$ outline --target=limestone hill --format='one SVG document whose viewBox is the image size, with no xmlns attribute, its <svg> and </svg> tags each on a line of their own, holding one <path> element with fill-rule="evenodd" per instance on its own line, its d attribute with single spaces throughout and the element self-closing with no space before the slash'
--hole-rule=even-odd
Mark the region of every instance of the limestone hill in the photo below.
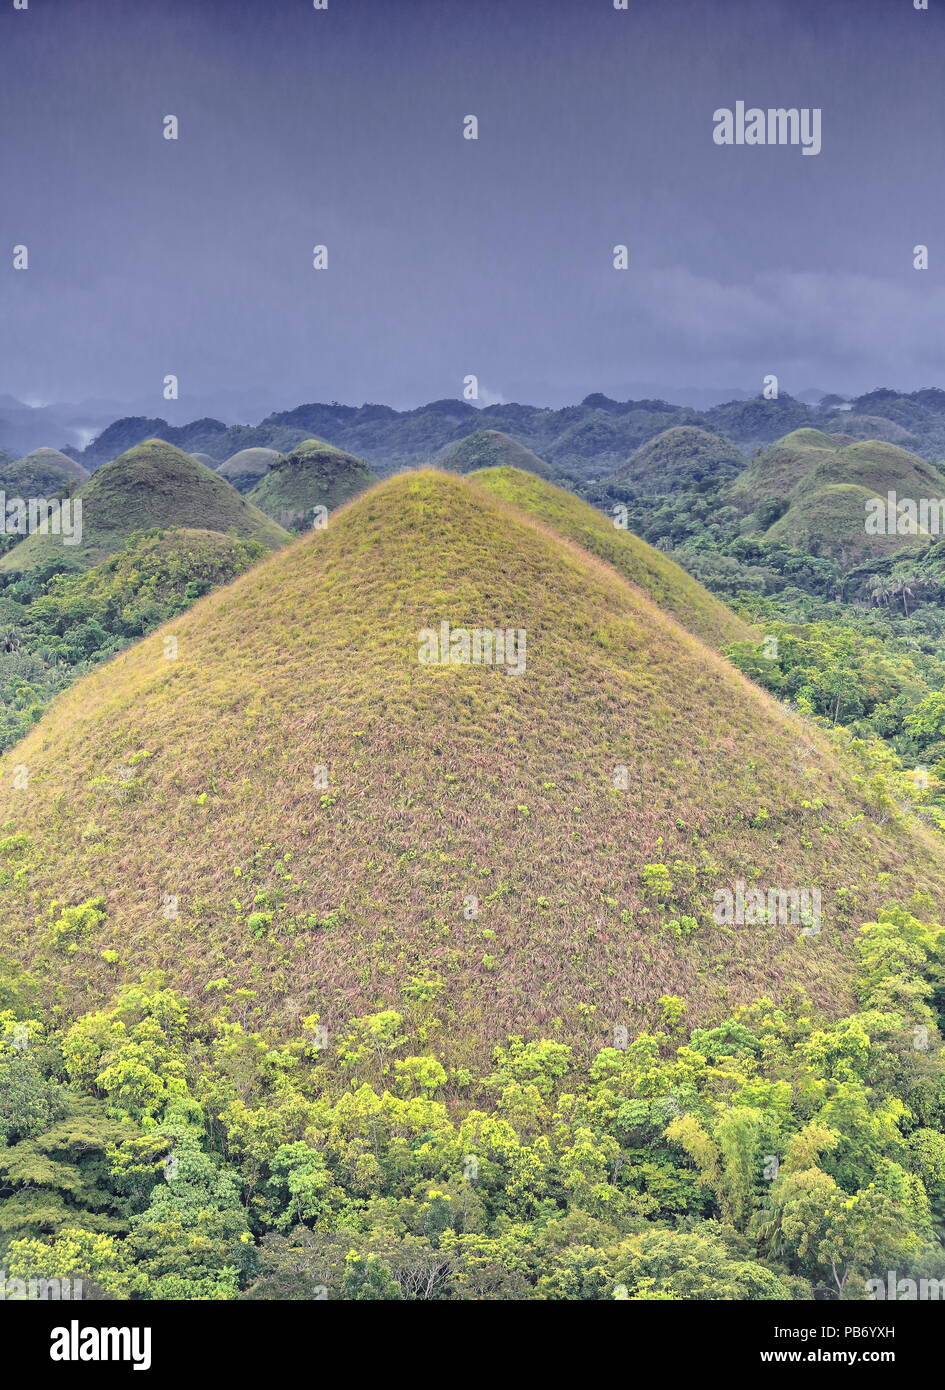
<svg viewBox="0 0 945 1390">
<path fill-rule="evenodd" d="M 303 530 L 312 527 L 313 510 L 319 506 L 331 511 L 377 481 L 377 476 L 363 461 L 320 440 L 310 438 L 272 462 L 272 466 L 248 494 L 248 498 L 264 512 L 292 530 Z"/>
<path fill-rule="evenodd" d="M 718 435 L 693 426 L 677 426 L 663 431 L 642 445 L 613 475 L 611 481 L 629 485 L 642 496 L 656 496 L 671 493 L 679 489 L 734 476 L 745 466 L 745 457 L 732 443 Z"/>
<path fill-rule="evenodd" d="M 34 498 L 66 497 L 91 475 L 82 465 L 56 449 L 40 448 L 14 461 L 0 465 L 0 487 L 9 497 Z"/>
<path fill-rule="evenodd" d="M 238 451 L 217 467 L 218 474 L 227 480 L 241 493 L 248 493 L 263 478 L 282 456 L 276 450 L 264 448 L 249 448 Z"/>
<path fill-rule="evenodd" d="M 71 1013 L 152 966 L 212 1009 L 215 980 L 245 987 L 245 1019 L 282 1025 L 316 1013 L 331 1035 L 349 1016 L 393 1006 L 430 1025 L 440 1054 L 458 1063 L 512 1033 L 541 1034 L 596 1048 L 612 1042 L 614 1026 L 652 1022 L 666 993 L 687 999 L 690 1020 L 716 1016 L 725 1004 L 802 987 L 831 1015 L 848 1009 L 857 925 L 893 894 L 902 902 L 918 887 L 945 904 L 942 850 L 924 833 L 875 813 L 817 731 L 760 691 L 611 567 L 469 479 L 428 471 L 401 475 L 366 492 L 319 530 L 259 564 L 69 688 L 0 765 L 0 952 L 27 960 L 49 1002 Z M 744 880 L 764 888 L 822 892 L 822 929 L 809 936 L 796 924 L 717 925 L 714 896 Z M 471 629 L 523 631 L 507 664 L 421 662 L 445 622 L 452 652 L 475 656 Z M 101 898 L 106 913 L 62 914 L 62 908 Z"/>
<path fill-rule="evenodd" d="M 464 474 L 479 469 L 495 467 L 513 467 L 546 478 L 558 477 L 558 471 L 533 452 L 510 436 L 498 430 L 478 430 L 455 444 L 449 445 L 436 456 L 435 462 L 437 466 Z"/>
<path fill-rule="evenodd" d="M 935 466 L 895 445 L 875 440 L 845 443 L 843 438 L 804 428 L 784 437 L 757 456 L 731 487 L 730 495 L 734 503 L 750 514 L 750 527 L 815 554 L 834 557 L 848 564 L 925 544 L 925 539 L 895 534 L 870 534 L 866 529 L 867 501 L 874 496 L 885 500 L 891 490 L 900 499 L 933 499 L 945 496 L 945 477 Z"/>
</svg>

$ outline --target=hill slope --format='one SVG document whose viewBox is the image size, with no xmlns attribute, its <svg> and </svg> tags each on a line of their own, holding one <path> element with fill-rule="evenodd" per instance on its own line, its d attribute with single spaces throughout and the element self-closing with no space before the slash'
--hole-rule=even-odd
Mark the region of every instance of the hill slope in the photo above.
<svg viewBox="0 0 945 1390">
<path fill-rule="evenodd" d="M 311 527 L 313 508 L 322 506 L 331 511 L 377 481 L 377 476 L 363 461 L 320 440 L 310 438 L 277 459 L 248 495 L 250 501 L 267 514 L 291 529 L 300 530 Z"/>
<path fill-rule="evenodd" d="M 503 432 L 489 429 L 476 431 L 458 442 L 440 451 L 435 460 L 437 466 L 454 472 L 467 473 L 479 469 L 508 466 L 529 472 L 544 478 L 557 477 L 557 470 L 516 440 Z"/>
<path fill-rule="evenodd" d="M 612 566 L 694 634 L 718 650 L 735 641 L 750 640 L 754 634 L 749 626 L 668 557 L 627 530 L 618 529 L 605 515 L 572 494 L 517 469 L 489 469 L 471 475 L 471 481 L 551 527 Z"/>
<path fill-rule="evenodd" d="M 287 533 L 238 494 L 226 481 L 175 447 L 159 440 L 149 440 L 99 468 L 76 493 L 83 503 L 81 544 L 68 547 L 59 536 L 30 535 L 0 559 L 0 570 L 25 571 L 55 558 L 75 568 L 88 568 L 121 548 L 132 533 L 154 527 L 183 526 L 234 534 L 240 538 L 258 541 L 271 550 L 287 541 Z"/>
<path fill-rule="evenodd" d="M 437 1048 L 450 1059 L 484 1055 L 504 1034 L 536 1032 L 598 1047 L 612 1040 L 614 1024 L 652 1021 L 660 995 L 680 994 L 698 1019 L 731 1002 L 802 985 L 832 1015 L 848 1005 L 854 926 L 888 894 L 876 875 L 890 872 L 900 899 L 916 886 L 942 897 L 945 869 L 924 833 L 878 826 L 818 734 L 735 672 L 607 566 L 464 478 L 422 471 L 385 482 L 344 509 L 329 527 L 272 556 L 67 690 L 0 767 L 0 950 L 29 958 L 47 996 L 72 1011 L 153 965 L 195 997 L 220 977 L 248 988 L 247 1017 L 283 1023 L 317 1011 L 331 1033 L 350 1015 L 389 1006 L 432 1010 L 449 1023 L 437 1035 Z M 823 931 L 802 937 L 797 926 L 720 927 L 712 923 L 712 894 L 745 878 L 767 885 L 823 889 Z M 431 665 L 419 662 L 418 632 L 441 624 L 526 630 L 528 659 L 521 675 L 483 664 Z M 61 918 L 61 908 L 102 895 L 107 915 Z"/>
</svg>

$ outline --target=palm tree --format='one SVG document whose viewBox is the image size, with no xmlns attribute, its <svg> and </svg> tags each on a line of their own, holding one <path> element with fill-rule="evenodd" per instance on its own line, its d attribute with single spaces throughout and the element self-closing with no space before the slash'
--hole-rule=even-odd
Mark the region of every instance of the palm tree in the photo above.
<svg viewBox="0 0 945 1390">
<path fill-rule="evenodd" d="M 872 601 L 877 604 L 888 603 L 896 591 L 895 583 L 889 575 L 876 574 L 872 576 L 868 582 L 868 588 Z"/>
</svg>

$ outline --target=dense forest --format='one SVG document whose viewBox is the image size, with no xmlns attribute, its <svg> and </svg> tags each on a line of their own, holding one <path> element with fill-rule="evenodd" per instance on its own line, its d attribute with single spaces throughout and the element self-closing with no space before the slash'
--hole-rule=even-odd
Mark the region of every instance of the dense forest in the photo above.
<svg viewBox="0 0 945 1390">
<path fill-rule="evenodd" d="M 252 1028 L 253 994 L 220 977 L 206 985 L 215 1005 L 209 1017 L 154 976 L 120 990 L 109 1006 L 71 1021 L 37 1013 L 38 982 L 8 967 L 0 982 L 0 1246 L 12 1296 L 32 1280 L 82 1280 L 83 1298 L 155 1299 L 556 1300 L 737 1300 L 869 1297 L 869 1280 L 906 1273 L 916 1284 L 945 1279 L 945 1065 L 938 1032 L 945 989 L 945 929 L 893 907 L 858 933 L 857 1013 L 828 1022 L 815 1016 L 800 993 L 778 1005 L 765 998 L 710 1027 L 690 1028 L 684 998 L 662 998 L 662 1027 L 580 1057 L 566 1042 L 509 1037 L 486 1074 L 444 1066 L 437 1057 L 436 1032 L 448 1022 L 441 982 L 425 975 L 404 987 L 402 1007 L 352 1019 L 340 1038 L 329 1038 L 316 1015 L 302 1019 L 296 1036 L 278 1039 Z M 99 900 L 48 915 L 48 951 L 72 951 L 104 913 Z"/>
</svg>

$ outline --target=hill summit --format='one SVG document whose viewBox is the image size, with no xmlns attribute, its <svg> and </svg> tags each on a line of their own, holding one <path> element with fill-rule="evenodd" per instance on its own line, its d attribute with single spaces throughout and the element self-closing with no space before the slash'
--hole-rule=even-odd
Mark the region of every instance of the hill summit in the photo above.
<svg viewBox="0 0 945 1390">
<path fill-rule="evenodd" d="M 182 526 L 233 534 L 239 538 L 259 541 L 270 550 L 288 541 L 288 535 L 212 471 L 172 445 L 154 438 L 134 447 L 97 470 L 74 495 L 82 501 L 82 537 L 79 545 L 65 546 L 59 536 L 31 534 L 0 559 L 0 570 L 25 571 L 54 559 L 84 570 L 121 548 L 132 533 L 154 527 Z"/>
<path fill-rule="evenodd" d="M 942 856 L 922 830 L 884 828 L 821 734 L 747 681 L 610 566 L 468 478 L 422 470 L 374 486 L 319 530 L 266 559 L 67 690 L 0 767 L 0 949 L 26 961 L 61 1005 L 72 1012 L 153 966 L 195 998 L 221 978 L 247 989 L 252 1019 L 286 1024 L 316 1013 L 330 1032 L 351 1015 L 435 999 L 449 1021 L 436 1043 L 455 1062 L 513 1034 L 539 1032 L 596 1048 L 610 1045 L 615 1025 L 651 1022 L 664 995 L 686 998 L 692 1019 L 799 984 L 830 1015 L 849 1005 L 856 926 L 886 895 L 882 875 L 893 874 L 901 897 L 917 886 L 943 900 Z M 824 905 L 812 935 L 794 920 L 727 924 L 713 914 L 713 901 L 747 883 L 777 892 L 818 892 Z M 95 910 L 63 917 L 62 906 L 96 902 Z"/>
</svg>

